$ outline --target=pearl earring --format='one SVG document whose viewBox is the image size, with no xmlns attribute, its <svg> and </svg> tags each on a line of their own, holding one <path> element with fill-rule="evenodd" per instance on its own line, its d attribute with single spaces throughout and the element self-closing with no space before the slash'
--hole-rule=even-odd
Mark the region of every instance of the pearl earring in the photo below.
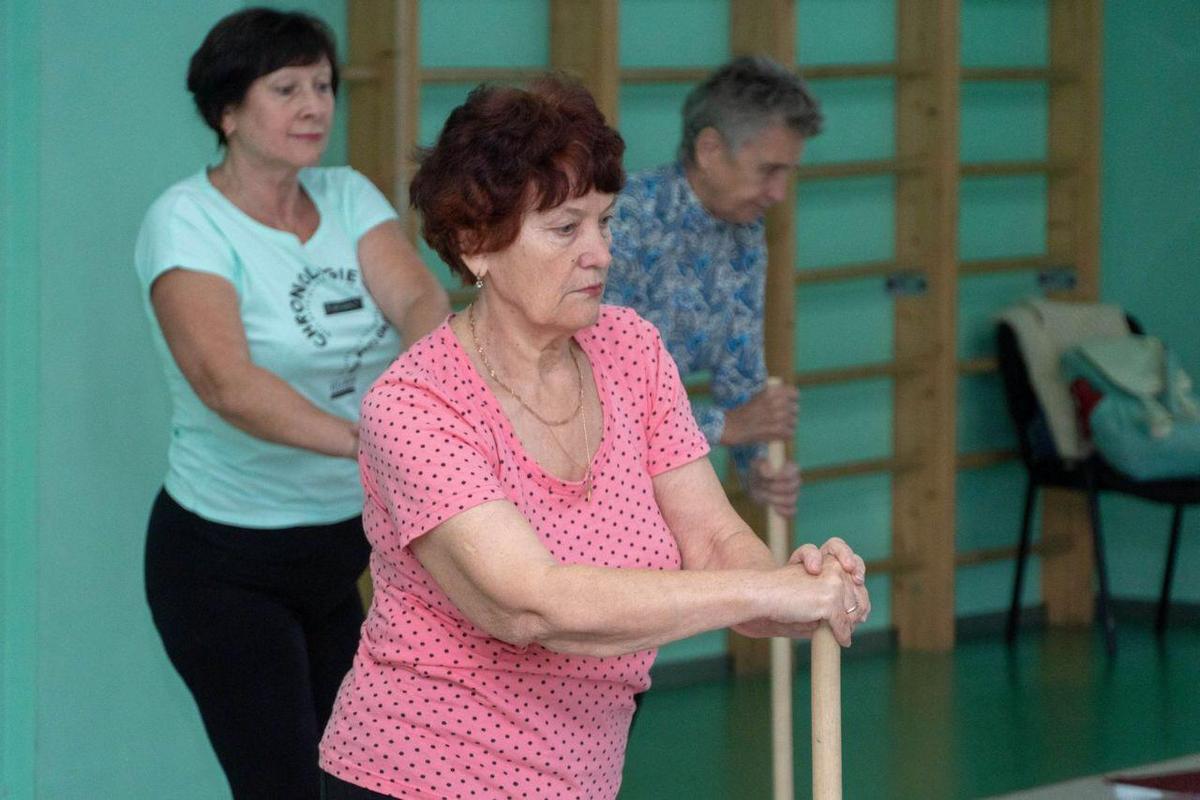
<svg viewBox="0 0 1200 800">
<path fill-rule="evenodd" d="M 475 288 L 478 290 L 482 289 L 484 285 L 484 281 L 482 276 L 478 276 L 474 284 Z"/>
</svg>

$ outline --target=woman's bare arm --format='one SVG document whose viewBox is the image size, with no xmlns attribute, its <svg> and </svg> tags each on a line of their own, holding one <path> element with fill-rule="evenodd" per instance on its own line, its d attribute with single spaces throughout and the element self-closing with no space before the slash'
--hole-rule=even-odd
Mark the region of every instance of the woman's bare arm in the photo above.
<svg viewBox="0 0 1200 800">
<path fill-rule="evenodd" d="M 363 278 L 368 290 L 390 324 L 401 334 L 406 346 L 416 341 L 440 324 L 449 313 L 448 296 L 405 236 L 399 222 L 393 219 L 375 226 L 359 239 L 358 256 Z"/>
<path fill-rule="evenodd" d="M 280 377 L 252 363 L 239 311 L 236 291 L 226 279 L 212 274 L 180 268 L 169 270 L 156 279 L 151 288 L 151 303 L 173 358 L 201 401 L 227 422 L 252 435 L 271 442 L 307 449 L 328 455 L 355 458 L 358 446 L 357 423 L 318 409 Z"/>
<path fill-rule="evenodd" d="M 471 621 L 496 638 L 519 646 L 536 642 L 554 651 L 597 656 L 611 656 L 639 651 L 702 632 L 762 618 L 774 619 L 782 625 L 797 625 L 835 616 L 844 601 L 844 573 L 833 564 L 817 577 L 797 565 L 767 569 L 661 571 L 559 564 L 542 544 L 526 520 L 510 502 L 493 500 L 459 514 L 412 542 L 411 549 L 446 594 Z M 850 626 L 843 626 L 843 637 L 848 644 Z"/>
</svg>

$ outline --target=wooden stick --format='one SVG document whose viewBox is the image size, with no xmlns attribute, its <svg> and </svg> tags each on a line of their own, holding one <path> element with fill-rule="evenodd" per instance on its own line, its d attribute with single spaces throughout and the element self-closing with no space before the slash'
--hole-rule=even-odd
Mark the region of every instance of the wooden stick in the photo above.
<svg viewBox="0 0 1200 800">
<path fill-rule="evenodd" d="M 795 800 L 794 785 L 792 721 L 793 644 L 790 639 L 776 636 L 770 642 L 771 715 L 772 723 L 773 800 Z M 769 507 L 767 511 L 768 544 L 777 564 L 787 563 L 791 548 L 791 530 L 787 519 Z M 783 441 L 773 441 L 768 446 L 768 463 L 772 469 L 778 469 L 785 462 L 785 446 Z M 768 380 L 768 386 L 780 385 L 780 379 L 773 377 Z"/>
<path fill-rule="evenodd" d="M 791 696 L 793 667 L 792 642 L 789 638 L 775 637 L 770 642 L 773 782 L 775 800 L 795 800 L 794 781 Z"/>
<path fill-rule="evenodd" d="M 842 800 L 841 755 L 840 648 L 828 624 L 823 623 L 813 635 L 811 650 L 812 674 L 811 695 L 812 721 L 813 800 Z M 770 647 L 774 800 L 794 800 L 794 783 L 791 694 L 793 669 L 792 644 L 788 638 L 771 639 Z M 791 551 L 791 530 L 787 519 L 768 507 L 768 544 L 777 563 L 785 563 Z M 785 445 L 781 440 L 768 444 L 768 462 L 772 469 L 778 469 L 785 462 Z M 780 385 L 780 379 L 773 377 L 768 380 L 768 386 Z"/>
<path fill-rule="evenodd" d="M 813 783 L 813 800 L 842 800 L 840 669 L 840 647 L 827 623 L 823 623 L 814 634 L 811 647 L 812 676 L 811 681 Z"/>
</svg>

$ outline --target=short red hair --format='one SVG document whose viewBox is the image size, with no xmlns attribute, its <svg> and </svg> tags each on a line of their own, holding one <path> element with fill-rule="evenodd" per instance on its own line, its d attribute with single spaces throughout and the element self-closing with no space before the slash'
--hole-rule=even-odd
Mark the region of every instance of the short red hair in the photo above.
<svg viewBox="0 0 1200 800">
<path fill-rule="evenodd" d="M 609 126 L 585 87 L 552 74 L 537 80 L 527 89 L 483 84 L 472 91 L 465 102 L 451 112 L 434 146 L 419 153 L 420 166 L 410 185 L 410 203 L 422 215 L 422 237 L 467 285 L 475 280 L 461 256 L 500 251 L 516 241 L 524 214 L 530 210 L 544 211 L 593 190 L 616 195 L 624 184 L 625 176 L 621 160 L 625 146 L 620 134 Z"/>
</svg>

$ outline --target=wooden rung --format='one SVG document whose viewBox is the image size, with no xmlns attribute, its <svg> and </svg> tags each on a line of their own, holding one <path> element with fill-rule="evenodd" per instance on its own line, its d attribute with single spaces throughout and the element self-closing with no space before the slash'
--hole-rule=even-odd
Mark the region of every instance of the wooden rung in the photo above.
<svg viewBox="0 0 1200 800">
<path fill-rule="evenodd" d="M 711 73 L 711 68 L 699 67 L 646 67 L 644 68 L 624 68 L 619 71 L 620 79 L 623 83 L 636 84 L 646 84 L 699 83 Z"/>
<path fill-rule="evenodd" d="M 974 550 L 957 552 L 955 556 L 955 562 L 957 566 L 969 566 L 1011 559 L 1016 556 L 1017 548 L 1013 546 L 1003 546 L 990 548 L 979 548 Z"/>
<path fill-rule="evenodd" d="M 960 375 L 967 376 L 971 376 L 989 374 L 996 372 L 998 368 L 998 360 L 994 357 L 987 356 L 960 360 L 958 367 Z"/>
<path fill-rule="evenodd" d="M 875 63 L 802 65 L 797 69 L 800 76 L 806 80 L 819 80 L 853 78 L 917 77 L 927 75 L 929 70 L 903 68 L 895 62 L 875 62 Z M 633 67 L 620 69 L 620 81 L 629 84 L 661 84 L 682 83 L 693 84 L 704 80 L 713 71 L 708 67 Z"/>
<path fill-rule="evenodd" d="M 1014 559 L 1017 554 L 1017 546 L 1000 546 L 956 552 L 955 557 L 956 566 L 966 567 Z M 867 575 L 880 574 L 894 575 L 913 572 L 921 568 L 920 560 L 891 557 L 886 557 L 865 562 Z M 1066 536 L 1052 536 L 1031 544 L 1030 553 L 1039 556 L 1053 555 L 1069 551 L 1072 547 L 1072 539 Z"/>
<path fill-rule="evenodd" d="M 888 361 L 879 363 L 801 372 L 796 375 L 794 382 L 798 388 L 840 384 L 883 377 L 890 377 L 896 373 L 896 363 Z"/>
<path fill-rule="evenodd" d="M 1003 449 L 1005 450 L 980 451 L 969 453 L 960 453 L 957 458 L 957 465 L 960 470 L 978 469 L 1015 460 L 1019 454 L 1014 450 Z"/>
<path fill-rule="evenodd" d="M 871 379 L 919 374 L 928 363 L 928 359 L 912 358 L 903 360 L 817 370 L 798 371 L 792 379 L 792 384 L 798 388 L 809 388 L 828 385 L 836 385 Z M 711 386 L 706 380 L 687 384 L 688 395 L 694 397 L 702 397 L 710 394 Z"/>
<path fill-rule="evenodd" d="M 1073 550 L 1076 544 L 1075 540 L 1070 536 L 1058 535 L 1050 535 L 1041 540 L 1033 542 L 1030 549 L 1032 553 L 1043 556 L 1048 555 L 1055 555 Z M 1016 548 L 1014 547 L 1014 554 L 1014 558 L 1016 554 Z"/>
<path fill-rule="evenodd" d="M 1014 82 L 1044 82 L 1060 84 L 1078 80 L 1078 73 L 1067 70 L 1053 69 L 1045 67 L 964 67 L 961 71 L 961 77 L 963 81 Z"/>
<path fill-rule="evenodd" d="M 895 473 L 912 468 L 916 465 L 892 457 L 816 467 L 801 468 L 801 474 L 805 484 L 835 480 L 842 478 L 863 475 Z M 726 492 L 731 499 L 741 497 L 745 491 L 739 487 L 726 486 Z"/>
<path fill-rule="evenodd" d="M 882 458 L 802 469 L 802 476 L 805 483 L 809 484 L 855 476 L 878 474 L 893 473 L 909 469 L 915 465 L 896 458 Z"/>
<path fill-rule="evenodd" d="M 960 262 L 958 268 L 960 275 L 1043 269 L 1055 267 L 1068 268 L 1072 266 L 1062 264 L 1060 260 L 1054 260 L 1044 255 L 1034 255 L 1021 257 L 974 260 Z"/>
<path fill-rule="evenodd" d="M 896 62 L 878 62 L 874 63 L 862 63 L 803 65 L 799 66 L 799 73 L 805 80 L 819 80 L 853 78 L 896 77 L 902 75 L 902 68 Z M 905 75 L 912 74 L 911 71 L 904 71 Z"/>
<path fill-rule="evenodd" d="M 795 174 L 797 180 L 822 180 L 849 177 L 885 175 L 920 171 L 917 164 L 903 162 L 893 159 L 803 165 L 797 168 Z"/>
<path fill-rule="evenodd" d="M 339 80 L 348 84 L 356 84 L 373 82 L 379 79 L 380 75 L 379 71 L 374 67 L 368 65 L 356 64 L 343 64 L 339 70 Z"/>
<path fill-rule="evenodd" d="M 955 557 L 956 566 L 966 567 L 1014 559 L 1017 554 L 1017 546 L 1000 546 L 956 552 Z M 886 557 L 865 562 L 867 575 L 886 574 L 894 575 L 914 572 L 921 568 L 920 560 L 894 557 Z M 1031 544 L 1030 553 L 1039 556 L 1053 555 L 1069 551 L 1072 546 L 1072 540 L 1066 536 L 1052 536 Z"/>
<path fill-rule="evenodd" d="M 866 571 L 868 578 L 876 574 L 898 575 L 913 572 L 920 568 L 920 562 L 915 560 L 891 557 L 866 561 Z"/>
<path fill-rule="evenodd" d="M 441 67 L 420 69 L 419 80 L 425 83 L 441 84 L 516 83 L 526 82 L 546 74 L 548 67 L 531 66 L 527 67 Z"/>
<path fill-rule="evenodd" d="M 846 367 L 806 371 L 797 373 L 793 384 L 799 388 L 841 384 L 858 381 L 892 377 L 919 373 L 928 361 L 914 358 L 900 361 L 892 361 Z"/>
<path fill-rule="evenodd" d="M 965 163 L 960 165 L 960 174 L 964 177 L 991 177 L 1042 174 L 1048 175 L 1065 173 L 1070 171 L 1074 168 L 1069 164 L 1046 161 L 1030 160 L 1026 161 L 1006 161 Z"/>
<path fill-rule="evenodd" d="M 1005 560 L 1015 559 L 1018 551 L 1016 546 L 1000 546 L 1002 547 L 983 548 L 958 552 L 955 557 L 956 565 L 961 566 L 971 566 Z M 1030 549 L 1030 553 L 1041 556 L 1052 555 L 1069 551 L 1072 545 L 1072 539 L 1067 536 L 1052 536 L 1033 543 Z"/>
<path fill-rule="evenodd" d="M 796 269 L 794 278 L 796 284 L 807 284 L 850 281 L 883 277 L 899 272 L 921 272 L 916 267 L 904 266 L 891 260 L 848 264 L 839 266 L 808 269 Z"/>
</svg>

